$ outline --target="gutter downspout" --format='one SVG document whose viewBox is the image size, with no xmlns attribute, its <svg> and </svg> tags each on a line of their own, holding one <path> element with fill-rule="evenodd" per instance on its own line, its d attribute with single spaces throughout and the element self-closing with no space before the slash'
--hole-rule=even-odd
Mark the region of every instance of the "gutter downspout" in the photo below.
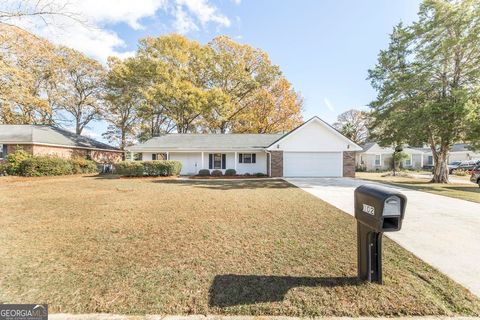
<svg viewBox="0 0 480 320">
<path fill-rule="evenodd" d="M 268 167 L 268 176 L 271 178 L 271 152 L 265 149 L 264 150 L 268 155 L 269 160 Z"/>
</svg>

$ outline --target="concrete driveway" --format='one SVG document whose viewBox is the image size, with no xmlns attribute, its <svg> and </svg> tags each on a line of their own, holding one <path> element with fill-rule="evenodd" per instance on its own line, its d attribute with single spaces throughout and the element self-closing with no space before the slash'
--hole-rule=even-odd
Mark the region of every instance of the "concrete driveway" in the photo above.
<svg viewBox="0 0 480 320">
<path fill-rule="evenodd" d="M 469 289 L 476 295 L 480 297 L 480 204 L 458 199 L 403 188 L 384 185 L 400 191 L 406 195 L 408 199 L 402 230 L 398 232 L 388 233 L 388 237 Z M 287 181 L 342 210 L 353 215 L 354 205 L 354 189 L 363 184 L 379 184 L 358 179 L 340 178 L 288 178 Z"/>
</svg>

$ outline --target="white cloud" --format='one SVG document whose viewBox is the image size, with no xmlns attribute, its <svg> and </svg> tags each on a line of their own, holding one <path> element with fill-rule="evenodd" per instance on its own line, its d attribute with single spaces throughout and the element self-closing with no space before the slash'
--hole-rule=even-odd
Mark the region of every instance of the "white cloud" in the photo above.
<svg viewBox="0 0 480 320">
<path fill-rule="evenodd" d="M 332 112 L 336 111 L 335 110 L 335 107 L 334 106 L 330 101 L 328 98 L 324 98 L 324 102 L 327 108 Z"/>
<path fill-rule="evenodd" d="M 175 0 L 178 6 L 183 6 L 187 8 L 191 15 L 199 20 L 203 27 L 205 27 L 207 23 L 213 22 L 221 26 L 229 27 L 231 23 L 229 19 L 225 16 L 219 12 L 217 8 L 209 3 L 208 0 Z"/>
<path fill-rule="evenodd" d="M 232 0 L 234 3 L 238 5 L 242 3 L 240 2 L 243 0 Z"/>
<path fill-rule="evenodd" d="M 64 7 L 70 12 L 74 13 L 82 21 L 78 21 L 62 16 L 57 16 L 49 18 L 47 26 L 40 17 L 34 17 L 8 20 L 9 23 L 17 25 L 54 42 L 74 48 L 102 61 L 105 62 L 108 56 L 115 55 L 123 57 L 131 56 L 134 52 L 123 52 L 126 44 L 120 35 L 108 29 L 107 25 L 114 23 L 125 23 L 133 29 L 138 30 L 144 28 L 141 21 L 143 18 L 154 17 L 159 10 L 174 17 L 174 22 L 171 27 L 177 32 L 184 33 L 199 31 L 210 23 L 223 27 L 230 27 L 230 20 L 225 16 L 213 5 L 207 0 L 79 0 L 75 1 L 59 0 L 44 1 L 40 0 L 7 0 L 0 5 L 0 10 L 20 7 L 31 10 L 37 3 L 51 3 L 59 8 Z"/>
</svg>

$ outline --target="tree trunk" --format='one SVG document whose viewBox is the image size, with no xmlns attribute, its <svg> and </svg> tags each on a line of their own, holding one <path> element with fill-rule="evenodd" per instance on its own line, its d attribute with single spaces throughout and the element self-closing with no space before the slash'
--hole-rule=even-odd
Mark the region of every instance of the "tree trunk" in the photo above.
<svg viewBox="0 0 480 320">
<path fill-rule="evenodd" d="M 443 147 L 439 150 L 441 151 L 432 150 L 434 159 L 435 162 L 434 167 L 433 177 L 431 181 L 433 183 L 448 183 L 448 170 L 447 161 L 448 151 L 448 147 Z"/>
</svg>

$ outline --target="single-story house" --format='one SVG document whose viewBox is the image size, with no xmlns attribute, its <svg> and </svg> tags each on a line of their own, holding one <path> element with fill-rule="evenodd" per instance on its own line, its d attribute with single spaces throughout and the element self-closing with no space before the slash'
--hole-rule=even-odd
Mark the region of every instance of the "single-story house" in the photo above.
<svg viewBox="0 0 480 320">
<path fill-rule="evenodd" d="M 393 148 L 389 147 L 380 147 L 376 142 L 370 142 L 362 145 L 362 151 L 356 153 L 356 167 L 369 171 L 384 170 L 390 170 L 392 167 Z M 404 168 L 419 169 L 432 167 L 434 164 L 433 156 L 430 148 L 424 147 L 420 148 L 414 147 L 407 147 L 402 150 L 410 157 L 403 161 L 402 166 Z M 459 161 L 476 159 L 480 159 L 480 153 L 477 153 L 470 150 L 468 144 L 454 144 L 450 150 L 448 158 L 448 163 L 455 161 Z"/>
<path fill-rule="evenodd" d="M 87 137 L 76 134 L 66 130 L 51 126 L 43 125 L 0 125 L 0 161 L 4 160 L 8 154 L 20 148 L 34 155 L 53 155 L 64 158 L 70 158 L 76 156 L 94 160 L 99 163 L 114 163 L 122 160 L 123 152 L 119 149 Z"/>
<path fill-rule="evenodd" d="M 262 173 L 274 177 L 340 177 L 344 176 L 353 177 L 355 173 L 355 152 L 362 149 L 318 117 L 314 117 L 286 134 L 167 134 L 155 137 L 143 143 L 127 148 L 132 155 L 130 160 L 153 160 L 162 159 L 177 160 L 182 163 L 181 175 L 195 175 L 202 169 L 217 170 L 235 169 L 238 174 L 249 174 Z"/>
<path fill-rule="evenodd" d="M 393 162 L 393 157 L 394 149 L 390 147 L 382 147 L 377 144 L 379 143 L 369 142 L 361 146 L 363 150 L 356 153 L 356 167 L 367 171 L 388 170 L 392 168 Z M 406 147 L 402 150 L 410 157 L 405 159 L 401 165 L 404 168 L 421 168 L 432 163 L 432 157 L 427 155 L 424 151 L 413 148 Z"/>
</svg>

